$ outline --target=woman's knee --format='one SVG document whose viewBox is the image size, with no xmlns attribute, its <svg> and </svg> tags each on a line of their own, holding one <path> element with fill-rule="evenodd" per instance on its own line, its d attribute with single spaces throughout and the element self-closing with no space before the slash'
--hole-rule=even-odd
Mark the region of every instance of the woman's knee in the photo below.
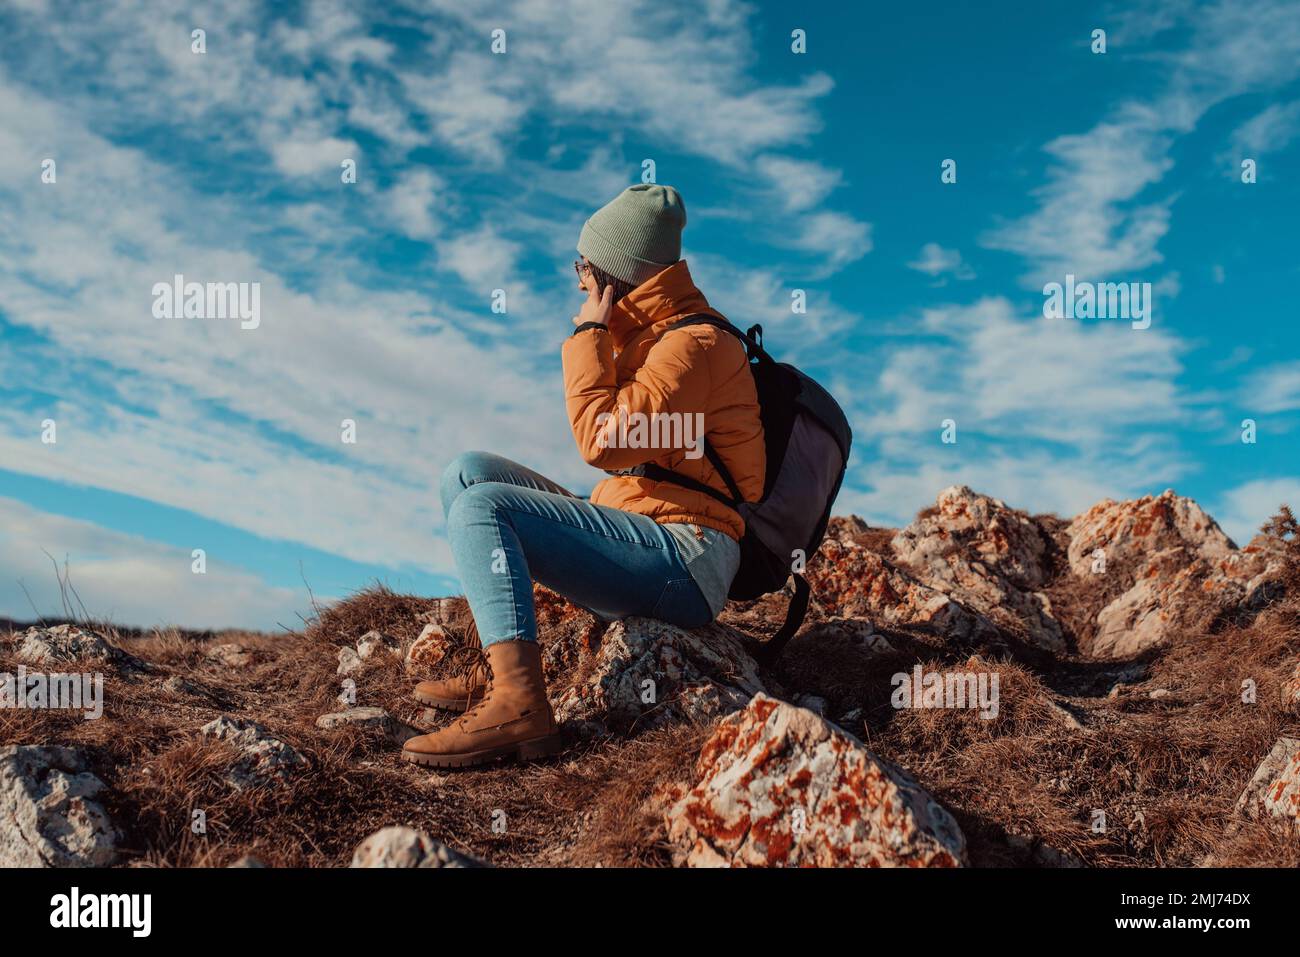
<svg viewBox="0 0 1300 957">
<path fill-rule="evenodd" d="M 449 518 L 451 506 L 463 491 L 475 484 L 484 480 L 484 476 L 489 475 L 497 457 L 490 453 L 478 451 L 469 451 L 458 454 L 447 466 L 442 473 L 439 488 L 441 502 L 445 513 Z"/>
<path fill-rule="evenodd" d="M 449 528 L 461 527 L 478 522 L 495 513 L 502 493 L 508 491 L 510 487 L 497 482 L 484 482 L 480 481 L 461 488 L 447 509 L 447 523 Z"/>
</svg>

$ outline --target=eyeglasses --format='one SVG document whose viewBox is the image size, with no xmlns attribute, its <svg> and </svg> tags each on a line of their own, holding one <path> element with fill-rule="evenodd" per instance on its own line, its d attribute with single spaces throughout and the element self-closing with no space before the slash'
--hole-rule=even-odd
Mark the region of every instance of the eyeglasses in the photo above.
<svg viewBox="0 0 1300 957">
<path fill-rule="evenodd" d="M 591 268 L 590 264 L 581 260 L 575 260 L 573 264 L 579 278 L 584 280 L 589 275 Z"/>
</svg>

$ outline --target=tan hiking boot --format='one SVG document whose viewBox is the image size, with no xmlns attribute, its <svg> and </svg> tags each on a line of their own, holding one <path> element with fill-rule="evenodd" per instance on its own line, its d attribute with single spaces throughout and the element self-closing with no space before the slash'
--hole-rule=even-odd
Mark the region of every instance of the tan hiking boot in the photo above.
<svg viewBox="0 0 1300 957">
<path fill-rule="evenodd" d="M 467 645 L 452 652 L 453 657 L 459 658 L 455 672 L 447 679 L 420 681 L 411 692 L 417 702 L 439 709 L 454 712 L 464 712 L 479 702 L 486 691 L 488 682 L 487 662 L 482 650 L 476 624 L 471 620 L 465 635 Z"/>
<path fill-rule="evenodd" d="M 557 753 L 562 747 L 562 741 L 546 696 L 539 645 L 535 642 L 514 640 L 494 642 L 484 651 L 491 674 L 486 693 L 480 702 L 446 728 L 408 740 L 403 747 L 403 759 L 418 764 L 437 767 L 463 767 L 481 764 L 503 758 L 534 759 Z"/>
</svg>

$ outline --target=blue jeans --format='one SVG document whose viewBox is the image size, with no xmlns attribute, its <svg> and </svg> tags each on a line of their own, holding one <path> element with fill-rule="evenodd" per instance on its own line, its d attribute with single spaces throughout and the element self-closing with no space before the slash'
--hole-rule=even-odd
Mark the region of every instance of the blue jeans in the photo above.
<svg viewBox="0 0 1300 957">
<path fill-rule="evenodd" d="M 440 492 L 450 546 L 483 646 L 501 640 L 537 640 L 532 585 L 535 580 L 603 618 L 651 617 L 685 628 L 701 627 L 714 619 L 711 610 L 681 558 L 674 538 L 650 517 L 592 504 L 537 473 L 502 457 L 482 452 L 467 452 L 455 458 L 442 475 Z"/>
</svg>

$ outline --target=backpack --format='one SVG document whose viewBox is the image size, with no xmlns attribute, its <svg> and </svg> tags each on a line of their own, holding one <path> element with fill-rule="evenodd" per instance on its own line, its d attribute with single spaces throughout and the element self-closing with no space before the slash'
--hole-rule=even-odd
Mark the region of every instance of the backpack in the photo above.
<svg viewBox="0 0 1300 957">
<path fill-rule="evenodd" d="M 676 321 L 664 332 L 697 324 L 710 324 L 738 338 L 744 346 L 755 382 L 766 446 L 766 473 L 762 496 L 757 502 L 745 502 L 735 481 L 715 448 L 704 438 L 703 452 L 725 483 L 730 495 L 653 462 L 628 470 L 630 474 L 673 483 L 707 494 L 738 511 L 746 525 L 740 544 L 740 566 L 727 596 L 734 600 L 751 600 L 782 589 L 793 574 L 794 590 L 783 625 L 757 654 L 762 664 L 773 665 L 805 618 L 811 590 L 804 575 L 794 570 L 815 553 L 824 537 L 833 505 L 844 476 L 853 436 L 844 411 L 823 387 L 791 365 L 774 361 L 762 347 L 762 326 L 754 325 L 745 334 L 727 321 L 698 314 Z"/>
</svg>

